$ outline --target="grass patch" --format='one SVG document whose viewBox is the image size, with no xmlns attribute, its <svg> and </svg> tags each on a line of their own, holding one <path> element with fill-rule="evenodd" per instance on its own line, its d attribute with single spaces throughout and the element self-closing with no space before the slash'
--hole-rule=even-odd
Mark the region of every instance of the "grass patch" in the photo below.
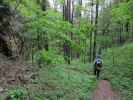
<svg viewBox="0 0 133 100">
<path fill-rule="evenodd" d="M 53 67 L 48 67 L 42 68 L 39 72 L 39 77 L 38 79 L 33 81 L 33 82 L 35 86 L 33 86 L 33 84 L 29 87 L 32 95 L 31 97 L 34 97 L 31 99 L 34 100 L 33 98 L 36 97 L 51 100 L 90 100 L 90 99 L 92 92 L 93 88 L 95 87 L 96 83 L 95 77 L 90 73 L 91 71 L 91 65 L 87 64 L 76 64 L 76 62 L 74 62 L 70 65 L 60 65 Z M 32 88 L 33 87 L 35 88 Z"/>
<path fill-rule="evenodd" d="M 93 68 L 91 64 L 84 64 L 78 61 L 73 61 L 71 65 L 63 64 L 59 65 L 45 66 L 36 72 L 36 77 L 35 79 L 30 81 L 30 83 L 23 85 L 22 84 L 17 86 L 12 85 L 8 87 L 4 93 L 0 95 L 0 100 L 5 100 L 6 97 L 11 97 L 12 99 L 10 100 L 90 100 L 91 98 L 91 96 L 96 85 L 96 80 L 95 76 L 92 75 L 92 68 Z"/>
</svg>

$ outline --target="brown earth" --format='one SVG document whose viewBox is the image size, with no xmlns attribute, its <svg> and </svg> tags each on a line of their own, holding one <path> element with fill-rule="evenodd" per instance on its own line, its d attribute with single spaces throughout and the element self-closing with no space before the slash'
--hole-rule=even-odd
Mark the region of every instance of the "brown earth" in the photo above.
<svg viewBox="0 0 133 100">
<path fill-rule="evenodd" d="M 26 64 L 25 64 L 20 60 L 13 60 L 9 59 L 1 54 L 0 55 L 0 86 L 3 87 L 8 87 L 10 85 L 14 85 L 25 84 L 28 80 L 28 76 L 26 80 L 27 71 L 27 67 L 28 68 L 30 67 Z"/>
<path fill-rule="evenodd" d="M 104 80 L 100 80 L 93 94 L 92 99 L 93 100 L 120 100 L 120 97 L 117 95 L 119 94 L 113 91 L 109 82 L 110 81 Z"/>
</svg>

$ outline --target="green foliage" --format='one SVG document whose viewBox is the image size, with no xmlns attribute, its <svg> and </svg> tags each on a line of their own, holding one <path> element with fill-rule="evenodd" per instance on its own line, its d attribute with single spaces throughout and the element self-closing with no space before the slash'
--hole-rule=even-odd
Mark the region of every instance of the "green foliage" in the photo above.
<svg viewBox="0 0 133 100">
<path fill-rule="evenodd" d="M 22 100 L 22 99 L 25 95 L 26 94 L 24 90 L 20 89 L 16 89 L 14 90 L 10 90 L 8 96 L 13 100 Z"/>
<path fill-rule="evenodd" d="M 70 36 L 69 36 L 65 33 L 76 33 L 77 29 L 74 28 L 69 22 L 63 21 L 61 13 L 57 12 L 56 12 L 53 10 L 48 9 L 46 12 L 42 11 L 40 6 L 33 0 L 27 1 L 28 0 L 23 0 L 19 5 L 17 9 L 26 20 L 25 24 L 24 22 L 25 29 L 23 34 L 21 34 L 24 39 L 30 44 L 27 44 L 28 47 L 32 45 L 33 44 L 32 42 L 34 41 L 34 47 L 33 47 L 30 49 L 34 48 L 35 51 L 33 52 L 39 52 L 37 51 L 36 51 L 38 47 L 37 48 L 38 42 L 41 45 L 45 43 L 45 40 L 50 41 L 54 41 L 50 43 L 53 45 L 57 45 L 57 42 L 54 42 L 58 40 L 58 44 L 62 43 L 63 46 L 64 41 L 68 41 L 72 45 L 72 43 L 76 45 L 76 43 L 73 43 L 75 42 L 71 40 Z M 45 59 L 46 60 L 47 58 L 47 62 L 49 62 L 48 57 L 45 57 Z M 74 45 L 73 46 L 70 47 L 73 47 Z M 51 53 L 47 53 L 49 54 Z M 46 56 L 47 54 L 45 55 Z"/>
<path fill-rule="evenodd" d="M 65 65 L 60 65 L 50 68 L 52 67 L 43 67 L 39 72 L 39 78 L 35 80 L 37 81 L 40 88 L 38 89 L 33 89 L 33 86 L 31 86 L 30 91 L 31 91 L 35 94 L 32 94 L 32 95 L 52 100 L 60 100 L 58 99 L 65 100 L 79 100 L 79 99 L 83 100 L 87 100 L 91 98 L 91 94 L 94 87 L 95 87 L 96 83 L 95 77 L 90 73 L 91 67 L 91 65 L 87 64 L 82 64 L 82 63 L 78 61 L 79 62 L 75 61 L 77 62 L 73 62 L 72 65 L 69 66 L 64 64 Z"/>
<path fill-rule="evenodd" d="M 112 11 L 113 20 L 117 21 L 118 22 L 124 23 L 128 21 L 126 20 L 129 20 L 131 18 L 129 10 L 129 4 L 124 2 L 125 3 L 120 3 L 117 8 L 113 8 Z"/>
<path fill-rule="evenodd" d="M 97 40 L 98 44 L 99 44 L 103 47 L 107 47 L 113 45 L 112 42 L 112 37 L 110 36 L 99 36 Z"/>
<path fill-rule="evenodd" d="M 60 3 L 60 4 L 64 4 L 65 0 L 58 0 L 56 1 Z"/>
<path fill-rule="evenodd" d="M 85 19 L 80 19 L 80 23 L 81 25 L 79 27 L 79 35 L 81 39 L 84 38 L 85 38 L 89 37 L 89 33 L 90 33 L 94 30 L 94 26 L 91 25 L 90 22 L 89 22 Z"/>
<path fill-rule="evenodd" d="M 82 7 L 84 6 L 77 4 L 75 8 L 77 13 L 79 13 L 79 14 L 84 10 L 86 9 Z"/>
<path fill-rule="evenodd" d="M 38 2 L 35 0 L 25 0 L 19 1 L 11 0 L 6 0 L 13 8 L 15 7 L 16 9 L 23 18 L 24 22 L 24 29 L 22 33 L 20 34 L 23 39 L 25 40 L 27 48 L 28 48 L 28 53 L 26 54 L 31 55 L 38 54 L 38 52 L 42 50 L 43 51 L 46 40 L 48 41 L 48 44 L 50 48 L 51 46 L 53 50 L 56 50 L 56 52 L 60 52 L 61 51 L 60 48 L 62 48 L 64 43 L 67 41 L 67 42 L 73 51 L 74 52 L 82 53 L 87 48 L 85 44 L 84 46 L 84 42 L 86 45 L 89 38 L 89 34 L 93 29 L 94 27 L 84 18 L 85 19 L 80 19 L 80 25 L 78 26 L 74 24 L 75 25 L 73 25 L 67 21 L 64 21 L 62 15 L 62 13 L 54 10 L 52 9 L 48 9 L 45 11 L 43 11 L 41 5 L 36 3 Z M 49 55 L 51 51 L 48 54 L 47 51 L 44 57 L 44 52 L 40 55 L 43 55 L 43 57 L 40 57 L 40 59 L 45 59 L 45 62 L 50 63 L 56 63 L 61 61 L 55 61 L 53 60 L 51 61 L 52 58 L 54 54 L 52 53 L 53 55 Z M 64 2 L 64 0 L 57 0 L 56 3 L 63 4 Z M 41 48 L 41 50 L 38 50 L 39 45 Z M 54 56 L 55 57 L 60 59 L 61 57 Z M 71 34 L 73 35 L 74 39 L 72 37 L 71 39 Z M 64 54 L 62 53 L 58 54 L 61 55 Z M 59 49 L 56 48 L 58 47 Z M 32 52 L 29 51 L 34 51 Z M 80 42 L 81 40 L 81 44 Z"/>
<path fill-rule="evenodd" d="M 55 50 L 51 50 L 51 49 L 48 51 L 44 50 L 40 51 L 39 52 L 35 54 L 35 59 L 37 59 L 37 61 L 40 60 L 42 64 L 63 64 L 64 63 L 64 59 L 62 55 L 61 57 Z"/>
<path fill-rule="evenodd" d="M 42 100 L 45 99 L 41 96 L 32 96 L 31 99 L 34 100 Z"/>
<path fill-rule="evenodd" d="M 131 20 L 133 19 L 133 9 L 132 11 L 133 7 L 133 0 L 129 0 L 128 5 L 128 10 L 129 14 L 131 17 L 130 21 Z"/>
<path fill-rule="evenodd" d="M 133 64 L 132 60 L 133 56 L 133 44 L 129 44 L 129 45 L 118 48 L 115 48 L 109 49 L 103 54 L 104 58 L 104 68 L 105 66 L 103 77 L 109 79 L 116 90 L 116 88 L 120 91 L 122 96 L 122 99 L 120 100 L 132 100 L 133 96 L 133 82 L 132 78 L 133 74 L 132 68 Z"/>
</svg>

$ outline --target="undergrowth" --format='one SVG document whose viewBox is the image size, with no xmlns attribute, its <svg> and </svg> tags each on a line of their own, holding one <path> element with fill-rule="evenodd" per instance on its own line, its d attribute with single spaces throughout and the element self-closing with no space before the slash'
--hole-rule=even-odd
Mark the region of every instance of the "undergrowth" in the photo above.
<svg viewBox="0 0 133 100">
<path fill-rule="evenodd" d="M 133 58 L 132 60 L 133 56 L 133 44 L 130 44 L 122 47 L 109 49 L 103 54 L 104 60 L 104 69 L 102 77 L 110 80 L 114 89 L 116 89 L 120 91 L 122 98 L 121 96 L 121 100 L 133 100 Z"/>
<path fill-rule="evenodd" d="M 38 74 L 37 78 L 33 80 L 32 81 L 30 84 L 27 84 L 24 86 L 19 87 L 10 89 L 8 93 L 7 93 L 8 95 L 13 97 L 13 100 L 22 100 L 19 98 L 23 98 L 25 100 L 90 100 L 91 96 L 93 92 L 92 92 L 96 85 L 96 80 L 94 76 L 92 74 L 92 65 L 88 64 L 83 64 L 79 62 L 75 61 L 70 65 L 65 64 L 49 66 L 45 66 L 43 67 L 37 72 Z M 18 91 L 20 92 L 15 92 Z M 24 90 L 24 94 L 23 92 Z"/>
</svg>

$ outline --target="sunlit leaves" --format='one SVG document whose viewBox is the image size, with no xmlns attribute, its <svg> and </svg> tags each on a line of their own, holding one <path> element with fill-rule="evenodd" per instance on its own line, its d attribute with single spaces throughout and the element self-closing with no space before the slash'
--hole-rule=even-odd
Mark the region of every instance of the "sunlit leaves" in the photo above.
<svg viewBox="0 0 133 100">
<path fill-rule="evenodd" d="M 124 20 L 124 22 L 128 20 L 129 18 L 130 20 L 129 11 L 128 3 L 120 3 L 118 7 L 117 8 L 113 8 L 112 13 L 112 15 L 114 19 L 112 19 L 118 21 L 121 22 L 119 21 L 123 22 Z"/>
<path fill-rule="evenodd" d="M 131 17 L 131 21 L 132 20 L 133 16 L 133 0 L 130 0 L 128 3 L 128 12 L 131 12 L 129 13 Z"/>
<path fill-rule="evenodd" d="M 64 4 L 65 0 L 57 0 L 59 3 Z"/>
</svg>

